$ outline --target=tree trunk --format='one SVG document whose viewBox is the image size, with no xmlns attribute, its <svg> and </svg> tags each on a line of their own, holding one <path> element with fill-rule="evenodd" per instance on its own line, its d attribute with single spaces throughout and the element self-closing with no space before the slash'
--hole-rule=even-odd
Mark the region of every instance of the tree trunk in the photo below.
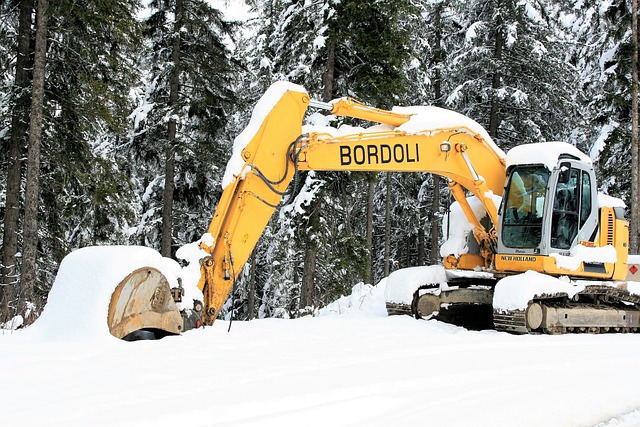
<svg viewBox="0 0 640 427">
<path fill-rule="evenodd" d="M 323 77 L 323 83 L 324 87 L 323 96 L 323 102 L 330 102 L 333 98 L 333 86 L 335 70 L 335 49 L 336 47 L 334 38 L 330 36 L 329 41 L 327 48 L 327 67 Z"/>
<path fill-rule="evenodd" d="M 375 187 L 375 180 L 372 172 L 370 173 L 367 180 L 367 207 L 366 240 L 366 255 L 364 277 L 363 279 L 366 284 L 372 284 L 374 279 L 373 270 L 372 254 L 373 250 L 373 214 L 374 206 L 373 206 Z"/>
<path fill-rule="evenodd" d="M 301 287 L 300 309 L 302 310 L 308 307 L 314 307 L 315 291 L 314 293 L 315 285 L 315 274 L 317 255 L 317 250 L 313 244 L 310 244 L 305 251 L 304 269 Z"/>
<path fill-rule="evenodd" d="M 311 232 L 305 235 L 306 241 L 303 268 L 303 275 L 301 285 L 301 292 L 299 304 L 299 308 L 303 309 L 314 306 L 315 294 L 315 275 L 317 259 L 317 248 L 316 243 L 312 241 Z M 333 91 L 335 64 L 335 42 L 331 36 L 327 48 L 327 60 L 326 69 L 323 78 L 323 83 L 324 87 L 323 94 L 323 99 L 326 103 L 331 100 L 333 96 Z M 315 230 L 319 221 L 319 213 L 321 201 L 319 198 L 313 203 L 315 207 L 312 212 L 309 219 L 309 230 Z"/>
<path fill-rule="evenodd" d="M 637 208 L 640 206 L 640 179 L 639 168 L 640 168 L 638 132 L 638 25 L 637 0 L 632 0 L 632 26 L 633 48 L 632 73 L 632 178 L 631 191 L 632 207 L 631 212 L 630 235 L 630 249 L 632 254 L 638 254 L 640 250 L 640 209 Z"/>
<path fill-rule="evenodd" d="M 434 90 L 435 106 L 443 107 L 443 96 L 441 88 L 442 81 L 441 68 L 443 65 L 442 36 L 442 11 L 443 7 L 441 2 L 438 2 L 435 7 L 434 25 L 435 29 L 434 52 L 433 61 L 435 77 L 434 80 Z"/>
<path fill-rule="evenodd" d="M 489 133 L 492 138 L 496 138 L 499 125 L 499 101 L 496 95 L 497 90 L 499 89 L 501 84 L 500 63 L 502 59 L 503 39 L 503 24 L 501 16 L 499 14 L 496 19 L 495 38 L 495 43 L 494 58 L 496 65 L 492 79 L 492 95 L 489 124 Z"/>
<path fill-rule="evenodd" d="M 386 172 L 386 184 L 385 207 L 385 232 L 384 255 L 385 260 L 384 265 L 384 277 L 388 277 L 391 271 L 390 262 L 390 251 L 391 243 L 390 245 L 391 233 L 391 180 L 392 176 L 391 172 Z"/>
<path fill-rule="evenodd" d="M 31 67 L 31 19 L 33 7 L 33 1 L 23 0 L 20 4 L 17 51 L 15 75 L 16 102 L 12 112 L 11 130 L 8 145 L 6 189 L 6 207 L 4 221 L 4 230 L 2 246 L 2 264 L 0 288 L 0 320 L 9 318 L 9 305 L 13 304 L 17 294 L 18 274 L 16 255 L 18 251 L 18 238 L 19 228 L 22 154 L 26 145 L 26 137 L 28 129 L 29 95 L 27 90 L 30 82 L 29 71 Z"/>
<path fill-rule="evenodd" d="M 418 223 L 417 246 L 417 265 L 421 266 L 425 264 L 426 256 L 425 239 L 426 235 L 425 228 L 425 219 L 429 216 L 424 205 L 420 201 L 420 205 L 418 209 L 419 213 Z"/>
<path fill-rule="evenodd" d="M 247 310 L 248 312 L 247 320 L 254 320 L 255 304 L 256 275 L 256 249 L 254 249 L 251 254 L 250 259 L 250 271 L 249 282 Z"/>
<path fill-rule="evenodd" d="M 441 179 L 439 175 L 434 175 L 433 196 L 432 203 L 431 226 L 431 240 L 430 263 L 432 265 L 437 265 L 440 257 L 439 255 L 440 251 L 439 239 L 440 231 L 440 219 L 437 213 L 439 212 L 440 202 L 439 191 Z"/>
<path fill-rule="evenodd" d="M 173 229 L 172 224 L 172 216 L 175 170 L 175 155 L 171 141 L 165 151 L 166 162 L 165 165 L 165 177 L 163 197 L 163 214 L 162 229 L 161 254 L 166 257 L 171 257 L 172 233 Z M 170 122 L 168 128 L 169 128 L 168 137 L 175 137 L 175 122 Z"/>
<path fill-rule="evenodd" d="M 318 227 L 319 219 L 319 206 L 316 205 L 314 210 L 310 213 L 308 228 L 309 232 L 306 233 L 306 244 L 304 260 L 303 275 L 301 285 L 301 291 L 299 307 L 303 311 L 306 307 L 315 307 L 315 276 L 317 257 L 317 245 L 312 236 Z M 316 204 L 321 204 L 318 199 Z"/>
<path fill-rule="evenodd" d="M 172 53 L 173 69 L 171 74 L 170 85 L 169 110 L 173 113 L 168 123 L 167 142 L 167 146 L 165 150 L 165 175 L 163 201 L 163 210 L 161 254 L 166 257 L 171 257 L 171 252 L 173 229 L 172 221 L 173 211 L 174 186 L 175 172 L 175 154 L 177 123 L 174 116 L 177 114 L 180 84 L 179 78 L 180 74 L 181 48 L 180 30 L 182 25 L 184 10 L 183 0 L 176 0 L 175 11 L 174 33 L 172 43 Z"/>
<path fill-rule="evenodd" d="M 42 132 L 44 89 L 44 80 L 46 56 L 47 14 L 48 0 L 38 0 L 36 20 L 36 32 L 31 109 L 29 133 L 25 201 L 25 212 L 23 238 L 23 252 L 20 302 L 32 302 L 34 297 L 34 291 L 36 284 L 36 269 L 38 238 L 39 179 L 40 171 L 40 151 Z"/>
<path fill-rule="evenodd" d="M 408 267 L 414 264 L 411 261 L 411 244 L 412 240 L 409 235 L 404 241 L 405 245 L 405 260 L 404 267 Z"/>
<path fill-rule="evenodd" d="M 443 107 L 442 79 L 441 70 L 444 60 L 441 46 L 442 44 L 442 18 L 443 8 L 442 3 L 437 3 L 435 11 L 436 40 L 434 42 L 436 47 L 434 54 L 435 70 L 434 89 L 435 105 L 439 107 Z M 431 244 L 429 260 L 431 265 L 438 265 L 440 249 L 439 240 L 440 220 L 438 215 L 440 208 L 440 200 L 439 193 L 441 177 L 435 174 L 433 176 L 433 194 L 431 210 Z"/>
</svg>

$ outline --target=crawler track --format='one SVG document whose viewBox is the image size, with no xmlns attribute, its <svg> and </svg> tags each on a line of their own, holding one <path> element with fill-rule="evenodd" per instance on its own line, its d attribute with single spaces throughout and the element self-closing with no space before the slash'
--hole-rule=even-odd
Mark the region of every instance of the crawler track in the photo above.
<svg viewBox="0 0 640 427">
<path fill-rule="evenodd" d="M 399 303 L 386 302 L 386 306 L 387 312 L 389 316 L 396 315 L 407 315 L 412 316 L 411 305 Z"/>
<path fill-rule="evenodd" d="M 386 303 L 389 314 L 411 315 L 417 318 L 436 319 L 474 330 L 491 329 L 517 334 L 611 333 L 640 333 L 640 296 L 633 294 L 622 288 L 603 285 L 590 285 L 570 298 L 565 292 L 538 296 L 530 301 L 525 310 L 500 311 L 493 308 L 491 302 L 493 291 L 490 281 L 477 288 L 469 287 L 469 283 L 458 282 L 463 286 L 434 292 L 439 288 L 437 284 L 424 285 L 415 292 L 412 305 Z"/>
<path fill-rule="evenodd" d="M 491 279 L 459 279 L 454 281 L 449 281 L 449 288 L 440 290 L 438 284 L 430 284 L 421 287 L 415 292 L 411 308 L 412 315 L 417 318 L 431 318 L 473 330 L 493 329 L 492 310 L 492 299 L 495 280 Z"/>
<path fill-rule="evenodd" d="M 554 334 L 575 333 L 635 333 L 640 332 L 640 296 L 634 295 L 623 289 L 607 286 L 597 285 L 587 287 L 572 298 L 563 293 L 541 296 L 530 301 L 526 310 L 516 310 L 504 312 L 494 310 L 493 318 L 496 330 L 519 334 L 538 333 Z"/>
</svg>

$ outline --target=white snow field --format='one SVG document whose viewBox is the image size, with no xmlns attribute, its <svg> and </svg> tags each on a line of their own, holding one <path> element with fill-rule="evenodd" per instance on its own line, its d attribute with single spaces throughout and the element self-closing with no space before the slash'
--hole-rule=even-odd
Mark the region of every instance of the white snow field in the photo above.
<svg viewBox="0 0 640 427">
<path fill-rule="evenodd" d="M 84 326 L 82 316 L 69 324 L 55 309 L 24 330 L 0 332 L 0 418 L 4 426 L 290 426 L 553 426 L 640 425 L 640 371 L 637 367 L 640 354 L 640 334 L 599 335 L 519 336 L 491 331 L 473 332 L 435 321 L 416 320 L 406 316 L 386 317 L 383 280 L 375 287 L 357 284 L 352 294 L 319 311 L 319 316 L 292 320 L 268 319 L 231 323 L 219 320 L 211 327 L 156 341 L 123 342 L 105 334 L 107 317 L 101 325 L 93 323 L 94 332 Z M 80 274 L 66 274 L 76 285 L 65 287 L 57 281 L 59 299 L 77 304 L 82 301 L 63 294 L 80 285 Z M 38 324 L 44 322 L 57 324 L 57 329 Z"/>
</svg>

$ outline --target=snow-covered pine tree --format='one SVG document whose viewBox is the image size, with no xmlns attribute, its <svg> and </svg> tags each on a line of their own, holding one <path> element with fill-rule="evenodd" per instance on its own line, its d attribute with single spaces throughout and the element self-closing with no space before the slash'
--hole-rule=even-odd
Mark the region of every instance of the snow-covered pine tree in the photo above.
<svg viewBox="0 0 640 427">
<path fill-rule="evenodd" d="M 577 118 L 576 104 L 577 72 L 565 59 L 567 48 L 561 27 L 558 23 L 558 7 L 553 3 L 546 1 L 485 0 L 459 2 L 456 7 L 464 25 L 464 41 L 450 59 L 448 71 L 457 83 L 447 99 L 447 104 L 481 123 L 504 151 L 518 144 L 563 139 L 574 129 Z"/>
<path fill-rule="evenodd" d="M 43 122 L 38 205 L 38 238 L 29 238 L 29 242 L 37 244 L 34 302 L 38 305 L 52 283 L 59 261 L 73 248 L 83 244 L 112 242 L 126 217 L 126 178 L 119 173 L 117 163 L 102 155 L 116 138 L 126 120 L 127 110 L 126 99 L 134 73 L 128 60 L 135 45 L 137 1 L 129 0 L 106 1 L 81 7 L 74 2 L 61 1 L 51 2 L 47 9 L 48 27 L 44 96 Z M 32 29 L 33 3 L 20 1 L 20 6 L 28 6 L 28 29 Z M 29 107 L 16 102 L 14 106 L 25 109 L 21 116 L 29 121 Z M 18 250 L 23 242 L 18 241 Z M 123 188 L 117 188 L 124 182 Z"/>
<path fill-rule="evenodd" d="M 221 192 L 220 183 L 230 150 L 230 139 L 225 126 L 236 109 L 236 97 L 234 86 L 240 66 L 226 44 L 234 39 L 234 26 L 225 20 L 222 13 L 201 0 L 180 0 L 182 4 L 181 22 L 176 25 L 175 0 L 158 0 L 150 3 L 151 13 L 145 21 L 145 53 L 140 65 L 144 74 L 144 87 L 137 94 L 138 106 L 132 116 L 134 127 L 128 152 L 136 159 L 130 170 L 138 194 L 136 226 L 132 230 L 132 241 L 159 249 L 160 243 L 166 152 L 175 160 L 172 213 L 171 253 L 181 245 L 198 239 L 207 225 Z M 177 99 L 171 99 L 171 76 L 178 77 L 178 91 L 173 93 Z M 175 125 L 175 136 L 169 140 L 168 123 Z M 176 62 L 173 58 L 174 40 L 180 49 Z M 179 67 L 179 73 L 174 73 L 174 66 Z"/>
<path fill-rule="evenodd" d="M 332 91 L 334 95 L 351 96 L 372 105 L 384 108 L 406 103 L 407 95 L 410 91 L 403 69 L 409 54 L 409 32 L 403 24 L 405 16 L 416 13 L 411 2 L 364 1 L 352 0 L 337 3 L 334 18 L 330 21 L 328 43 L 334 50 Z M 376 265 L 384 266 L 384 259 L 380 260 L 379 254 L 384 254 L 384 239 L 376 237 L 385 231 L 384 198 L 376 197 L 376 191 L 386 174 L 360 174 L 353 173 L 344 175 L 348 181 L 337 188 L 354 188 L 347 192 L 346 198 L 333 196 L 334 200 L 342 202 L 342 209 L 350 213 L 345 218 L 351 223 L 341 229 L 345 232 L 344 240 L 349 243 L 345 257 L 340 260 L 348 269 L 359 273 L 361 279 L 372 284 L 382 275 Z M 362 264 L 361 252 L 365 254 L 366 264 Z"/>
<path fill-rule="evenodd" d="M 600 191 L 621 198 L 630 206 L 631 196 L 631 75 L 632 48 L 630 4 L 624 0 L 615 1 L 576 1 L 571 14 L 567 15 L 566 22 L 570 24 L 577 40 L 574 56 L 576 63 L 582 74 L 582 84 L 585 94 L 581 132 L 575 132 L 595 162 L 598 171 Z"/>
<path fill-rule="evenodd" d="M 72 248 L 88 245 L 123 242 L 125 229 L 132 218 L 130 207 L 130 182 L 122 166 L 129 161 L 120 148 L 127 129 L 127 117 L 132 108 L 129 97 L 130 90 L 138 81 L 134 60 L 138 53 L 140 27 L 137 23 L 138 2 L 134 0 L 113 0 L 82 6 L 72 1 L 61 0 L 52 3 L 52 16 L 50 22 L 50 47 L 48 55 L 47 91 L 50 95 L 51 121 L 47 128 L 49 138 L 45 140 L 47 157 L 42 159 L 46 178 L 42 196 L 47 206 L 46 216 L 55 258 L 59 260 Z"/>
<path fill-rule="evenodd" d="M 7 320 L 17 311 L 16 296 L 18 289 L 19 267 L 18 263 L 21 210 L 22 159 L 26 145 L 30 80 L 29 71 L 32 67 L 31 42 L 32 38 L 31 19 L 33 4 L 28 1 L 1 3 L 0 8 L 0 67 L 3 71 L 0 82 L 0 144 L 3 148 L 0 152 L 0 206 L 3 213 L 1 226 L 2 236 L 2 258 L 0 262 L 0 323 Z"/>
<path fill-rule="evenodd" d="M 276 80 L 287 80 L 304 85 L 313 98 L 329 100 L 336 96 L 356 96 L 381 106 L 391 106 L 402 97 L 397 79 L 402 77 L 401 66 L 406 49 L 405 41 L 398 41 L 407 36 L 399 27 L 398 15 L 407 8 L 407 2 L 335 1 L 326 0 L 310 1 L 285 0 L 258 2 L 263 19 L 254 39 L 256 48 L 247 50 L 254 75 L 260 83 L 250 87 L 250 92 L 258 96 L 267 85 Z M 315 274 L 312 305 L 318 306 L 345 291 L 344 287 L 361 280 L 365 273 L 362 262 L 366 255 L 363 223 L 367 206 L 361 204 L 356 194 L 363 194 L 353 177 L 361 174 L 337 173 L 312 174 L 326 185 L 315 185 L 312 191 L 317 192 L 312 202 L 301 214 L 285 206 L 287 221 L 272 221 L 272 236 L 281 236 L 290 233 L 295 239 L 263 239 L 258 252 L 265 251 L 272 254 L 269 260 L 257 257 L 276 266 L 267 280 L 270 290 L 281 289 L 276 293 L 280 298 L 288 291 L 292 300 L 311 294 L 310 289 L 300 292 L 300 283 L 314 270 Z M 301 174 L 292 187 L 300 192 L 308 178 Z M 304 259 L 316 259 L 315 268 L 308 261 L 305 275 Z M 295 192 L 285 202 L 293 203 L 296 198 Z M 268 307 L 263 306 L 262 313 L 270 312 Z M 302 306 L 310 305 L 308 300 L 302 302 Z"/>
<path fill-rule="evenodd" d="M 459 49 L 460 19 L 453 8 L 450 0 L 414 2 L 415 12 L 403 16 L 401 25 L 413 34 L 409 39 L 410 54 L 403 67 L 407 88 L 406 105 L 432 105 L 444 107 L 444 100 L 451 91 L 453 80 L 446 68 L 450 52 Z M 438 262 L 440 258 L 439 254 L 440 234 L 440 219 L 443 214 L 440 201 L 446 197 L 448 191 L 437 176 L 422 174 L 394 174 L 392 180 L 397 183 L 393 187 L 404 191 L 392 191 L 393 203 L 392 228 L 394 235 L 394 243 L 391 263 L 394 268 Z"/>
<path fill-rule="evenodd" d="M 244 87 L 250 98 L 257 99 L 272 82 L 286 80 L 303 85 L 315 99 L 319 98 L 323 71 L 322 58 L 326 28 L 326 17 L 331 15 L 331 1 L 273 1 L 257 2 L 256 9 L 259 18 L 253 21 L 254 30 L 243 44 L 254 81 L 247 82 Z M 257 247 L 256 270 L 266 273 L 258 276 L 256 293 L 261 297 L 259 316 L 288 316 L 296 314 L 301 295 L 300 285 L 304 274 L 301 268 L 305 254 L 314 252 L 308 243 L 299 249 L 299 238 L 308 234 L 303 231 L 309 227 L 298 224 L 293 225 L 290 221 L 308 221 L 309 217 L 287 213 L 287 218 L 283 224 L 276 214 L 263 234 L 272 238 L 262 238 Z M 291 186 L 291 193 L 283 201 L 291 207 L 298 191 L 303 191 L 306 174 L 298 174 Z M 314 289 L 305 289 L 303 306 L 312 305 Z M 316 192 L 320 186 L 314 184 L 309 190 Z M 287 306 L 286 311 L 273 305 Z M 294 234 L 291 227 L 297 230 Z"/>
</svg>

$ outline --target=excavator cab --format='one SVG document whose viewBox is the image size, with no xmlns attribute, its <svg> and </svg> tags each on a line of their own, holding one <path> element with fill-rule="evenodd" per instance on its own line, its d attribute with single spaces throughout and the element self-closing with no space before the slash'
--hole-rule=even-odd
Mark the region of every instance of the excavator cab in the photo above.
<svg viewBox="0 0 640 427">
<path fill-rule="evenodd" d="M 577 270 L 568 270 L 557 263 L 558 257 L 572 256 L 572 249 L 579 245 L 596 247 L 610 245 L 618 249 L 625 249 L 623 237 L 606 239 L 607 236 L 616 236 L 618 227 L 621 237 L 625 230 L 622 217 L 618 219 L 612 209 L 599 209 L 594 171 L 590 159 L 580 153 L 573 152 L 573 147 L 567 144 L 555 146 L 550 142 L 546 147 L 559 149 L 553 158 L 549 153 L 540 154 L 536 143 L 515 148 L 527 154 L 516 156 L 528 162 L 509 164 L 503 202 L 500 209 L 498 251 L 495 259 L 497 271 L 523 272 L 529 270 L 556 275 L 567 275 L 579 277 L 610 278 L 614 275 L 614 267 L 605 263 L 582 264 Z M 613 214 L 613 221 L 608 219 Z"/>
<path fill-rule="evenodd" d="M 623 209 L 598 197 L 594 170 L 589 158 L 570 145 L 551 142 L 518 147 L 510 151 L 506 157 L 520 161 L 507 161 L 507 182 L 499 214 L 498 252 L 495 256 L 495 269 L 501 274 L 517 273 L 531 270 L 549 276 L 564 277 L 565 288 L 548 291 L 556 286 L 551 281 L 547 290 L 526 290 L 526 279 L 522 281 L 522 292 L 529 295 L 529 301 L 520 307 L 495 305 L 495 300 L 504 301 L 517 285 L 517 281 L 503 287 L 499 281 L 495 288 L 493 320 L 496 329 L 513 333 L 620 332 L 637 332 L 640 327 L 638 305 L 640 297 L 629 292 L 626 282 L 629 235 Z"/>
<path fill-rule="evenodd" d="M 519 165 L 510 169 L 503 203 L 499 253 L 511 252 L 515 254 L 548 255 L 555 253 L 568 256 L 570 249 L 583 240 L 594 241 L 598 226 L 597 212 L 594 208 L 596 201 L 595 189 L 593 183 L 593 169 L 578 161 L 562 161 L 550 171 L 545 165 Z"/>
</svg>

